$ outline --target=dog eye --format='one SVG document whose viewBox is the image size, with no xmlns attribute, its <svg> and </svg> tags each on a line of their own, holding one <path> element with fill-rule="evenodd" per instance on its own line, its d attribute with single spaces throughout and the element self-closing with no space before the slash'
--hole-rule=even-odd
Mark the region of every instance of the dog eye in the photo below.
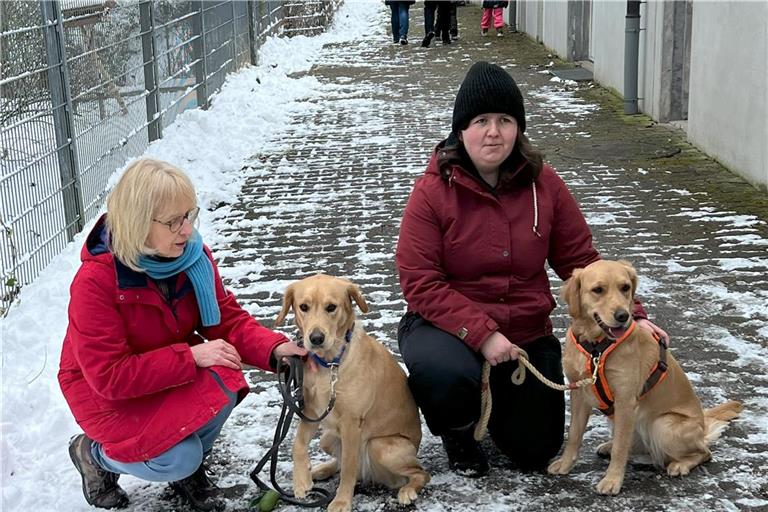
<svg viewBox="0 0 768 512">
<path fill-rule="evenodd" d="M 592 288 L 592 292 L 596 294 L 602 294 L 604 290 L 603 291 L 603 287 L 599 286 Z"/>
<path fill-rule="evenodd" d="M 299 308 L 302 312 L 306 312 L 309 310 L 309 306 L 305 303 L 304 303 L 300 305 Z"/>
<path fill-rule="evenodd" d="M 335 304 L 330 304 L 325 307 L 327 312 L 331 313 L 335 311 L 337 307 Z"/>
<path fill-rule="evenodd" d="M 629 292 L 631 290 L 631 286 L 629 284 L 625 284 L 621 286 L 621 291 L 627 293 L 625 292 Z"/>
</svg>

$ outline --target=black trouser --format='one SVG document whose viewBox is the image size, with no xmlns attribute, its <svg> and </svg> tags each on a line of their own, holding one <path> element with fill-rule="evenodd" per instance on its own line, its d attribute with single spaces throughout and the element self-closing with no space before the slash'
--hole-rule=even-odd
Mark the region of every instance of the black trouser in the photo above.
<svg viewBox="0 0 768 512">
<path fill-rule="evenodd" d="M 427 35 L 431 32 L 437 32 L 437 35 L 444 34 L 443 39 L 444 41 L 447 37 L 450 42 L 448 31 L 450 24 L 450 4 L 445 1 L 431 1 L 427 0 L 424 5 L 425 35 Z M 437 19 L 435 27 L 435 12 L 437 9 Z"/>
<path fill-rule="evenodd" d="M 476 422 L 480 415 L 480 386 L 483 358 L 458 338 L 437 328 L 416 314 L 408 313 L 401 319 L 398 331 L 399 348 L 409 372 L 409 386 L 431 432 L 435 435 Z M 542 469 L 561 447 L 564 433 L 564 393 L 547 387 L 528 371 L 525 382 L 519 386 L 511 384 L 510 377 L 519 364 L 515 361 L 492 367 L 490 382 L 493 401 L 489 429 L 492 439 L 501 452 L 522 469 Z M 524 346 L 531 363 L 543 374 L 554 382 L 563 383 L 560 342 L 553 336 L 546 336 Z"/>
</svg>

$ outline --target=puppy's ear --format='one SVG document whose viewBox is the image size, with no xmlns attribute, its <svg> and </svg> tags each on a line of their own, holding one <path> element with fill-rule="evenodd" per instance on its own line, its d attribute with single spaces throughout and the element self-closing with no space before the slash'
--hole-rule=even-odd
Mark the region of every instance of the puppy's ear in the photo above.
<svg viewBox="0 0 768 512">
<path fill-rule="evenodd" d="M 637 288 L 638 280 L 637 273 L 635 269 L 631 263 L 625 260 L 618 260 L 618 263 L 622 265 L 626 270 L 629 278 L 631 282 L 632 290 L 631 297 L 634 299 Z"/>
<path fill-rule="evenodd" d="M 370 310 L 363 296 L 362 295 L 358 286 L 352 283 L 349 283 L 347 289 L 348 294 L 351 300 L 353 300 L 358 306 L 362 313 L 366 313 Z"/>
<path fill-rule="evenodd" d="M 582 314 L 581 309 L 581 301 L 580 297 L 581 285 L 581 274 L 583 270 L 580 268 L 573 271 L 570 278 L 565 282 L 561 289 L 561 296 L 565 301 L 569 308 L 569 313 L 572 318 L 580 318 Z"/>
<path fill-rule="evenodd" d="M 281 326 L 291 308 L 293 303 L 294 293 L 294 289 L 293 284 L 287 287 L 284 295 L 283 300 L 282 308 L 275 321 L 275 326 Z"/>
</svg>

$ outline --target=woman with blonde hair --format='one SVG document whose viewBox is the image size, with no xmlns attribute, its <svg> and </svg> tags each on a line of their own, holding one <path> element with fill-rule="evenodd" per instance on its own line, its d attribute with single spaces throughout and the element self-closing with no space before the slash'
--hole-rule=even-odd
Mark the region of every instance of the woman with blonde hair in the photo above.
<svg viewBox="0 0 768 512">
<path fill-rule="evenodd" d="M 88 235 L 81 254 L 82 264 L 70 287 L 69 323 L 62 350 L 58 380 L 73 415 L 85 433 L 71 438 L 68 453 L 81 476 L 86 502 L 99 508 L 122 508 L 128 504 L 128 496 L 118 484 L 119 474 L 129 474 L 145 480 L 171 482 L 171 488 L 195 510 L 222 510 L 223 502 L 216 497 L 217 487 L 208 479 L 204 462 L 232 409 L 249 391 L 241 370 L 243 362 L 270 371 L 281 357 L 306 353 L 281 334 L 265 328 L 249 315 L 223 285 L 215 262 L 194 226 L 199 210 L 193 185 L 184 172 L 165 162 L 144 158 L 129 166 L 107 199 L 107 212 Z"/>
</svg>

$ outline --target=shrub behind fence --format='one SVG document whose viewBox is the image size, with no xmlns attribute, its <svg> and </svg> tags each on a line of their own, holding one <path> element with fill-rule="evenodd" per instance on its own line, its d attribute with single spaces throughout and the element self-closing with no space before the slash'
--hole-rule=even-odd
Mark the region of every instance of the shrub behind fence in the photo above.
<svg viewBox="0 0 768 512">
<path fill-rule="evenodd" d="M 162 137 L 163 129 L 173 123 L 178 114 L 189 108 L 207 108 L 210 96 L 220 88 L 227 74 L 257 60 L 257 49 L 268 35 L 316 34 L 329 25 L 340 0 L 246 1 L 229 0 L 213 1 L 144 0 L 137 3 L 108 0 L 44 0 L 37 2 L 0 0 L 0 239 L 0 314 L 4 314 L 24 284 L 28 284 L 101 209 L 107 193 L 107 179 L 128 160 L 142 154 L 150 142 Z"/>
</svg>

